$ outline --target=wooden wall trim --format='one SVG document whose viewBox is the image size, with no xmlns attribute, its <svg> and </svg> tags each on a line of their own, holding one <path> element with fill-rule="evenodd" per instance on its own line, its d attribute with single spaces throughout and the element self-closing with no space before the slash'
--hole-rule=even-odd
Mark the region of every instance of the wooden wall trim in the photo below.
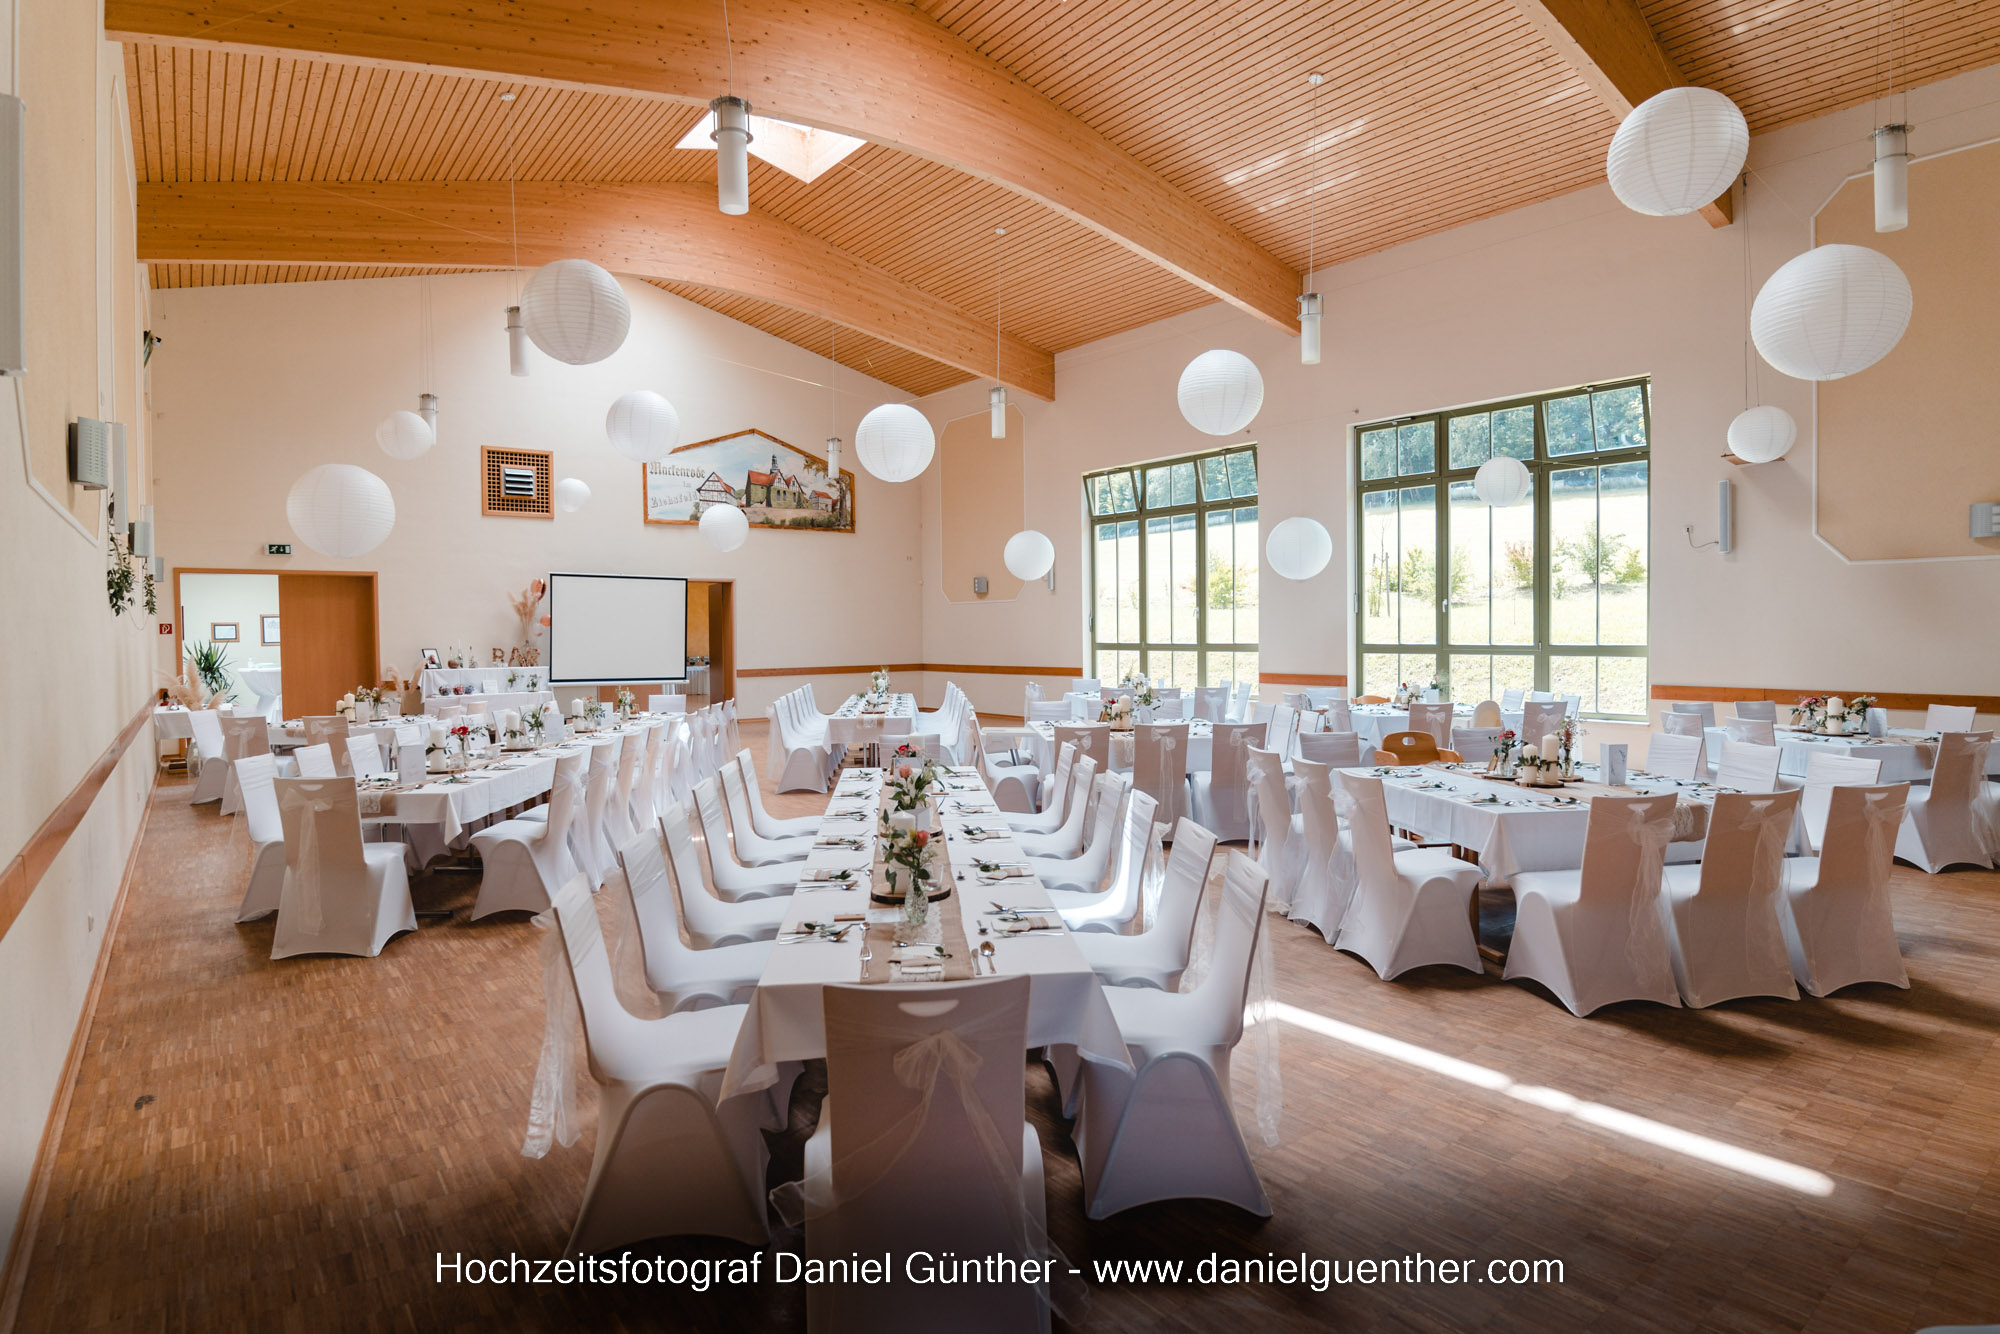
<svg viewBox="0 0 2000 1334">
<path fill-rule="evenodd" d="M 94 800 L 136 737 L 149 725 L 156 704 L 150 694 L 143 705 L 65 797 L 59 803 L 0 874 L 0 938 L 4 938 L 41 879 L 88 812 Z"/>
<path fill-rule="evenodd" d="M 1082 677 L 1080 668 L 1011 665 L 973 664 L 878 663 L 861 665 L 742 668 L 735 673 L 738 678 L 754 677 L 761 678 L 804 676 L 867 675 L 881 668 L 893 674 L 912 672 L 953 672 L 971 675 L 1004 675 Z"/>
<path fill-rule="evenodd" d="M 113 944 L 136 872 L 153 805 L 149 792 L 126 862 L 119 889 L 107 918 L 92 975 L 50 1107 L 4 1264 L 0 1264 L 0 1331 L 11 1331 L 15 1326 L 41 1218 L 45 1210 L 56 1157 L 82 1059 L 113 950 Z"/>
<path fill-rule="evenodd" d="M 1343 675 L 1327 675 L 1260 672 L 1259 684 L 1283 684 L 1313 687 L 1343 687 L 1347 685 L 1347 677 Z"/>
<path fill-rule="evenodd" d="M 1981 712 L 2000 713 L 2000 695 L 1981 695 L 1812 688 L 1743 687 L 1656 684 L 1651 689 L 1652 699 L 1719 702 L 1759 701 L 1768 700 L 1788 706 L 1810 695 L 1836 695 L 1850 699 L 1857 694 L 1875 695 L 1879 708 L 1922 711 L 1932 704 L 1972 706 Z"/>
</svg>

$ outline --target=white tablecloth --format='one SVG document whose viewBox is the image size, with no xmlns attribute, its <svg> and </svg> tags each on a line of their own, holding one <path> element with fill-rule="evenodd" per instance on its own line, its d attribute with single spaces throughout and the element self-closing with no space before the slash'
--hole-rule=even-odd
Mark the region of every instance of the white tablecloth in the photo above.
<svg viewBox="0 0 2000 1334">
<path fill-rule="evenodd" d="M 1802 780 L 1812 753 L 1820 752 L 1881 762 L 1880 783 L 1928 782 L 1934 765 L 1938 734 L 1915 729 L 1888 729 L 1884 738 L 1878 739 L 1864 735 L 1830 736 L 1778 729 L 1775 734 L 1780 748 L 1780 776 Z M 1707 759 L 1719 763 L 1727 729 L 1718 727 L 1705 730 Z M 1989 752 L 1989 775 L 2000 775 L 2000 746 Z"/>
<path fill-rule="evenodd" d="M 706 696 L 710 694 L 710 666 L 706 664 L 691 664 L 686 665 L 686 680 L 684 690 L 685 694 Z"/>
<path fill-rule="evenodd" d="M 453 685 L 495 691 L 533 689 L 547 686 L 547 667 L 489 666 L 469 668 L 432 668 L 421 671 L 417 685 L 424 695 L 437 695 Z M 516 679 L 509 687 L 506 679 L 511 675 Z"/>
<path fill-rule="evenodd" d="M 441 707 L 456 706 L 464 708 L 468 714 L 479 708 L 496 717 L 502 710 L 515 709 L 524 713 L 556 699 L 555 692 L 545 690 L 458 695 L 426 695 L 422 703 L 426 716 L 436 717 Z"/>
<path fill-rule="evenodd" d="M 244 712 L 253 713 L 269 718 L 277 711 L 281 692 L 281 669 L 277 667 L 244 667 L 236 668 L 236 675 L 253 695 Z"/>
<path fill-rule="evenodd" d="M 1589 808 L 1587 799 L 1572 805 L 1554 805 L 1563 795 L 1562 789 L 1528 789 L 1434 766 L 1388 771 L 1370 765 L 1347 771 L 1382 777 L 1389 822 L 1394 828 L 1411 830 L 1428 840 L 1447 842 L 1476 852 L 1489 883 L 1503 883 L 1522 871 L 1566 870 L 1580 868 Z M 1633 774 L 1629 785 L 1632 796 L 1672 789 L 1686 803 L 1712 805 L 1715 789 L 1705 784 L 1680 784 Z M 1596 766 L 1578 765 L 1578 775 L 1595 781 Z"/>
<path fill-rule="evenodd" d="M 830 717 L 827 725 L 829 742 L 833 744 L 867 745 L 887 736 L 907 735 L 912 731 L 917 713 L 915 696 L 906 692 L 889 695 L 886 712 L 871 713 L 863 711 L 863 697 L 857 694 L 849 697 Z"/>
<path fill-rule="evenodd" d="M 777 1083 L 779 1064 L 825 1056 L 822 992 L 827 985 L 858 983 L 862 930 L 856 929 L 843 941 L 782 944 L 773 949 L 743 1022 L 722 1086 L 723 1098 L 753 1093 Z M 994 938 L 998 975 L 1028 975 L 1031 981 L 1027 1046 L 1074 1045 L 1088 1059 L 1130 1068 L 1122 1037 L 1094 972 L 1067 931 Z M 950 771 L 964 795 L 947 794 L 943 803 L 946 852 L 969 943 L 978 941 L 977 925 L 987 909 L 1000 904 L 1026 907 L 1048 904 L 1045 892 L 1032 876 L 980 885 L 973 860 L 1019 865 L 1024 859 L 1012 837 L 973 842 L 964 837 L 969 829 L 1007 829 L 975 770 L 969 767 Z M 868 868 L 873 860 L 874 814 L 880 805 L 881 771 L 850 769 L 830 799 L 820 836 L 858 836 L 865 846 L 859 851 L 816 849 L 802 865 L 808 868 Z M 836 914 L 873 911 L 892 921 L 899 908 L 871 908 L 865 888 L 838 890 L 804 886 L 794 894 L 782 939 L 804 921 L 830 922 Z M 831 812 L 862 809 L 867 819 L 833 819 Z"/>
</svg>

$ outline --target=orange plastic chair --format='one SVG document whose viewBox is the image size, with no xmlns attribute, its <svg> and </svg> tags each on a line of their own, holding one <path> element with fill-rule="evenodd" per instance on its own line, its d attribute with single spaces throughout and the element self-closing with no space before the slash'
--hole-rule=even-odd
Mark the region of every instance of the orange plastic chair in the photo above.
<svg viewBox="0 0 2000 1334">
<path fill-rule="evenodd" d="M 1384 704 L 1389 702 L 1387 697 L 1372 695 L 1363 695 L 1355 698 L 1354 703 L 1361 704 Z"/>
<path fill-rule="evenodd" d="M 1376 751 L 1376 764 L 1421 765 L 1442 761 L 1459 762 L 1462 758 L 1457 752 L 1437 746 L 1435 738 L 1429 732 L 1406 731 L 1384 735 L 1381 746 Z"/>
</svg>

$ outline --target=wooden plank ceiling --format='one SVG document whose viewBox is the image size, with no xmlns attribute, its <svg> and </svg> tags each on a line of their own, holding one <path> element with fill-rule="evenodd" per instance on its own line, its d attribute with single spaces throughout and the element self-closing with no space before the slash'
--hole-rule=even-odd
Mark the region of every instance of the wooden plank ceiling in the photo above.
<svg viewBox="0 0 2000 1334">
<path fill-rule="evenodd" d="M 1616 117 L 1512 2 L 1460 0 L 921 0 L 917 8 L 1289 266 L 1335 263 L 1597 182 Z M 142 182 L 472 182 L 521 181 L 688 182 L 713 180 L 714 154 L 672 147 L 701 116 L 699 107 L 633 95 L 340 61 L 134 40 L 125 45 L 136 151 Z M 1094 230 L 996 183 L 873 143 L 809 185 L 752 159 L 753 206 L 985 321 L 999 300 L 1008 335 L 1055 352 L 1211 302 L 1213 295 Z M 1884 88 L 1890 27 L 1881 0 L 1746 3 L 1742 0 L 1638 0 L 1661 46 L 1689 80 L 1729 93 L 1759 132 L 1870 99 Z M 2000 6 L 1905 0 L 1893 29 L 1899 89 L 2000 60 Z M 967 380 L 969 370 L 845 329 L 836 345 L 839 362 L 920 395 Z M 158 287 L 440 272 L 430 265 L 154 264 Z M 683 282 L 659 282 L 667 290 L 822 354 L 832 339 L 825 315 Z M 1312 101 L 1304 74 L 1327 76 Z"/>
</svg>

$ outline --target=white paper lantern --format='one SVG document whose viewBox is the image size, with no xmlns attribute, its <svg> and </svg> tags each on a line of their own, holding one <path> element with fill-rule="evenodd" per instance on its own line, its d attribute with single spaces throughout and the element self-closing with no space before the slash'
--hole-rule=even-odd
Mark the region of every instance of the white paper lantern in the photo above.
<svg viewBox="0 0 2000 1334">
<path fill-rule="evenodd" d="M 553 497 L 555 507 L 566 513 L 575 513 L 591 500 L 591 490 L 586 483 L 579 479 L 571 477 L 559 480 L 554 488 Z"/>
<path fill-rule="evenodd" d="M 1266 539 L 1266 562 L 1272 571 L 1284 579 L 1301 580 L 1313 577 L 1326 568 L 1333 555 L 1333 543 L 1327 529 L 1316 520 L 1296 516 L 1282 521 L 1273 528 Z"/>
<path fill-rule="evenodd" d="M 887 482 L 902 483 L 920 476 L 929 465 L 935 451 L 935 436 L 928 419 L 914 407 L 902 404 L 883 404 L 863 416 L 856 433 L 855 448 L 858 460 L 868 472 Z"/>
<path fill-rule="evenodd" d="M 435 432 L 429 423 L 419 414 L 406 410 L 400 410 L 392 413 L 378 424 L 375 433 L 376 442 L 384 453 L 398 460 L 413 460 L 427 451 L 435 443 Z"/>
<path fill-rule="evenodd" d="M 1014 576 L 1024 581 L 1034 581 L 1044 578 L 1052 567 L 1056 555 L 1053 543 L 1047 536 L 1037 530 L 1025 529 L 1013 535 L 1004 546 L 1003 560 L 1006 567 Z"/>
<path fill-rule="evenodd" d="M 747 517 L 739 507 L 726 504 L 711 504 L 704 509 L 698 524 L 699 534 L 710 546 L 721 552 L 731 552 L 742 546 L 747 539 L 749 527 Z"/>
<path fill-rule="evenodd" d="M 622 346 L 630 327 L 630 305 L 614 277 L 600 266 L 578 258 L 555 261 L 538 270 L 524 288 L 521 303 L 523 319 L 529 338 L 547 355 L 570 364 L 588 364 L 603 360 Z"/>
<path fill-rule="evenodd" d="M 291 488 L 286 503 L 287 518 L 295 534 L 306 546 L 325 555 L 342 558 L 360 556 L 376 548 L 391 532 L 395 519 L 395 504 L 388 485 L 378 476 L 360 467 L 346 464 L 324 464 L 307 471 Z"/>
<path fill-rule="evenodd" d="M 1508 507 L 1518 503 L 1530 492 L 1531 478 L 1528 468 L 1520 460 L 1505 456 L 1496 456 L 1481 464 L 1475 473 L 1474 484 L 1475 494 L 1481 502 L 1494 507 Z"/>
<path fill-rule="evenodd" d="M 1730 451 L 1744 462 L 1754 464 L 1770 462 L 1782 458 L 1794 444 L 1797 436 L 1796 423 L 1789 413 L 1778 407 L 1766 405 L 1749 409 L 1735 417 L 1728 427 L 1727 438 Z"/>
<path fill-rule="evenodd" d="M 1259 412 L 1265 394 L 1260 372 L 1250 359 L 1234 350 L 1214 349 L 1197 356 L 1185 367 L 1178 384 L 1177 395 L 1181 413 L 1191 425 L 1209 435 L 1230 436 L 1246 428 Z"/>
<path fill-rule="evenodd" d="M 1758 351 L 1775 370 L 1805 380 L 1831 380 L 1854 374 L 1874 364 L 1894 348 L 1909 325 L 1913 301 L 1909 281 L 1892 259 L 1867 247 L 1831 243 L 1807 251 L 1782 265 L 1761 288 L 1751 308 L 1751 334 Z"/>
<path fill-rule="evenodd" d="M 1631 209 L 1646 215 L 1671 216 L 1693 213 L 1727 193 L 1746 161 L 1749 134 L 1744 116 L 1729 98 L 1711 89 L 1679 86 L 1657 94 L 1630 111 L 1615 134 L 1607 154 L 1607 176 L 1615 195 Z"/>
<path fill-rule="evenodd" d="M 654 462 L 669 455 L 678 446 L 680 430 L 678 414 L 669 401 L 659 394 L 647 389 L 624 394 L 611 405 L 606 418 L 606 433 L 613 447 L 628 458 L 644 463 Z"/>
</svg>

